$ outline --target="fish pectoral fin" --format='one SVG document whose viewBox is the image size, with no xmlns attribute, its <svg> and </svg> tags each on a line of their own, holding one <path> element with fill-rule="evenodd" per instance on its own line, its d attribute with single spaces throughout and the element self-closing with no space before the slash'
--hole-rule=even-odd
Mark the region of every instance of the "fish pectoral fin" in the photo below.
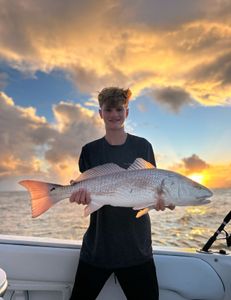
<svg viewBox="0 0 231 300">
<path fill-rule="evenodd" d="M 84 212 L 84 217 L 86 217 L 95 211 L 96 211 L 102 207 L 102 205 L 96 203 L 91 201 L 86 207 L 85 205 Z"/>
<path fill-rule="evenodd" d="M 150 206 L 148 205 L 143 204 L 142 206 L 137 206 L 133 207 L 133 210 L 141 210 L 146 208 Z"/>
<path fill-rule="evenodd" d="M 144 215 L 148 213 L 151 208 L 147 207 L 146 208 L 139 210 L 137 214 L 136 213 L 136 218 L 139 218 Z"/>
<path fill-rule="evenodd" d="M 136 215 L 136 218 L 140 218 L 142 216 L 146 214 L 151 210 L 155 208 L 155 205 L 151 205 L 151 206 L 146 207 L 139 210 Z"/>
</svg>

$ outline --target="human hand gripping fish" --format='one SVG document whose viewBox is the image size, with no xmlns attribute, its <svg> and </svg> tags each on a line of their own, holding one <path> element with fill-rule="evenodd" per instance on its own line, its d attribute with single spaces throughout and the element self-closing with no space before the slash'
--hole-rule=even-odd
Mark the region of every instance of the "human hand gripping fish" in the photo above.
<svg viewBox="0 0 231 300">
<path fill-rule="evenodd" d="M 71 202 L 86 204 L 84 211 L 84 215 L 86 216 L 106 205 L 125 207 L 130 207 L 138 211 L 135 217 L 140 217 L 151 209 L 164 210 L 165 206 L 173 210 L 175 206 L 190 206 L 207 204 L 211 201 L 207 199 L 213 195 L 209 189 L 180 174 L 166 170 L 158 169 L 142 158 L 138 158 L 128 169 L 124 169 L 115 164 L 111 163 L 99 166 L 88 170 L 80 175 L 74 182 L 74 184 L 64 186 L 56 184 L 30 180 L 24 180 L 19 183 L 27 188 L 31 196 L 32 212 L 32 217 L 37 217 L 43 213 L 56 203 L 64 199 L 69 198 Z"/>
</svg>

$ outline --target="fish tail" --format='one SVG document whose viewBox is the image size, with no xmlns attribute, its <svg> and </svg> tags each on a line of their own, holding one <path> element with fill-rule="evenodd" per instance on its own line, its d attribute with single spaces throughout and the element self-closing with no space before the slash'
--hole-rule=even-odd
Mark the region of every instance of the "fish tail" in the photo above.
<svg viewBox="0 0 231 300">
<path fill-rule="evenodd" d="M 49 209 L 54 204 L 63 199 L 62 195 L 60 195 L 55 191 L 57 187 L 61 187 L 61 185 L 31 180 L 24 180 L 19 182 L 19 185 L 20 184 L 26 188 L 30 194 L 31 198 L 31 202 L 32 216 L 33 218 L 37 217 Z"/>
</svg>

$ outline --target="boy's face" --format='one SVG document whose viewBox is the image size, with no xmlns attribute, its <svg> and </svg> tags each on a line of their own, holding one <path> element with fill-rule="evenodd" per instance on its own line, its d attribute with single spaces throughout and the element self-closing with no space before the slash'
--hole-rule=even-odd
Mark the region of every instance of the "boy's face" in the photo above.
<svg viewBox="0 0 231 300">
<path fill-rule="evenodd" d="M 128 115 L 128 108 L 123 104 L 119 105 L 115 107 L 110 107 L 105 104 L 103 104 L 103 105 L 99 111 L 100 116 L 103 120 L 105 125 L 105 129 L 113 130 L 117 130 L 122 128 L 124 127 L 124 123 Z"/>
</svg>

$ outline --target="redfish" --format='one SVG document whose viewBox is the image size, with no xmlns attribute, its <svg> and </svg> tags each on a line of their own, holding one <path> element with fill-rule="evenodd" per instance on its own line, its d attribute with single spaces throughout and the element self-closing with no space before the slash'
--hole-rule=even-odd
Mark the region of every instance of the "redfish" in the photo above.
<svg viewBox="0 0 231 300">
<path fill-rule="evenodd" d="M 208 188 L 176 172 L 155 168 L 152 164 L 138 157 L 128 169 L 124 169 L 113 163 L 104 164 L 88 170 L 80 175 L 72 185 L 62 185 L 31 180 L 25 180 L 18 182 L 22 185 L 29 191 L 31 197 L 32 217 L 37 217 L 46 211 L 56 203 L 64 199 L 69 198 L 74 191 L 84 187 L 90 194 L 91 201 L 84 209 L 84 215 L 87 216 L 105 205 L 124 207 L 131 207 L 135 210 L 138 210 L 136 217 L 140 217 L 154 207 L 157 200 L 160 196 L 164 201 L 166 206 L 172 204 L 176 206 L 188 206 L 201 205 L 209 203 L 209 199 L 213 194 Z"/>
</svg>

